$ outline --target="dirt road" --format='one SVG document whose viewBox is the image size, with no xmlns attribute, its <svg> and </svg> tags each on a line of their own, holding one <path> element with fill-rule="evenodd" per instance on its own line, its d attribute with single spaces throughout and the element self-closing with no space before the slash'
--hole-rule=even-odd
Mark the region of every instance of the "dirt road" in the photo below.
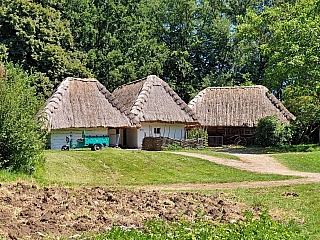
<svg viewBox="0 0 320 240">
<path fill-rule="evenodd" d="M 261 154 L 233 153 L 231 154 L 239 157 L 240 161 L 238 160 L 224 159 L 206 155 L 196 153 L 180 152 L 173 152 L 174 154 L 178 154 L 182 155 L 195 157 L 203 159 L 214 162 L 218 164 L 224 165 L 232 167 L 239 169 L 253 172 L 263 174 L 275 174 L 293 176 L 301 177 L 302 178 L 295 179 L 275 181 L 244 182 L 223 183 L 215 184 L 217 183 L 207 184 L 177 184 L 149 186 L 142 186 L 141 189 L 150 190 L 170 190 L 174 191 L 181 190 L 206 190 L 221 189 L 244 188 L 269 187 L 281 186 L 295 184 L 304 184 L 311 183 L 320 182 L 320 173 L 315 173 L 294 171 L 289 169 L 275 160 L 275 159 L 269 156 Z"/>
</svg>

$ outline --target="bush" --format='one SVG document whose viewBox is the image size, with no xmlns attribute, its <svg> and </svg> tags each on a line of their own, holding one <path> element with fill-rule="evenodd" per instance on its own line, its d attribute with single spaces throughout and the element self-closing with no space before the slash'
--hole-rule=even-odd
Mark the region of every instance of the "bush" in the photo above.
<svg viewBox="0 0 320 240">
<path fill-rule="evenodd" d="M 42 152 L 44 148 L 45 139 L 38 122 L 35 118 L 39 108 L 39 101 L 35 96 L 35 91 L 30 85 L 35 79 L 31 76 L 29 76 L 20 69 L 11 64 L 7 65 L 7 78 L 0 78 L 0 163 L 0 168 L 9 170 L 10 171 L 19 171 L 29 173 L 33 172 L 37 163 L 43 162 L 43 157 Z"/>
<path fill-rule="evenodd" d="M 203 138 L 208 139 L 208 135 L 206 130 L 202 128 L 194 128 L 188 131 L 188 133 L 187 138 L 190 139 L 199 138 Z"/>
<path fill-rule="evenodd" d="M 274 116 L 268 116 L 259 120 L 258 125 L 255 132 L 255 138 L 256 144 L 264 147 L 269 146 L 281 146 L 286 144 L 290 144 L 292 137 L 292 132 L 289 125 L 284 124 L 279 121 L 277 115 L 272 115 Z"/>
</svg>

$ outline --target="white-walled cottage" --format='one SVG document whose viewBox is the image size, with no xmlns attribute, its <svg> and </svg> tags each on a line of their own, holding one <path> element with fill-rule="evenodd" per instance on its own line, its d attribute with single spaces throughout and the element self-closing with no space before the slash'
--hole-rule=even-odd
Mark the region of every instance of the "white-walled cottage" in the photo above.
<svg viewBox="0 0 320 240">
<path fill-rule="evenodd" d="M 175 139 L 184 139 L 186 136 L 186 131 L 185 127 L 188 125 L 194 125 L 198 123 L 195 115 L 191 108 L 180 98 L 168 84 L 154 74 L 147 77 L 119 87 L 112 93 L 127 112 L 129 112 L 135 116 L 134 121 L 140 123 L 141 127 L 138 129 L 125 129 L 124 132 L 125 143 L 130 148 L 142 148 L 142 141 L 144 137 L 169 137 Z"/>
<path fill-rule="evenodd" d="M 86 130 L 87 135 L 108 135 L 110 139 L 110 146 L 116 146 L 116 134 L 120 134 L 120 146 L 125 140 L 123 134 L 126 128 L 138 127 L 134 122 L 134 114 L 127 114 L 125 110 L 106 88 L 100 82 L 95 79 L 85 79 L 68 77 L 62 82 L 47 101 L 44 107 L 39 114 L 39 118 L 43 119 L 50 134 L 50 143 L 51 149 L 61 149 L 62 145 L 66 144 L 66 136 L 71 136 L 73 140 L 80 138 L 83 130 Z"/>
</svg>

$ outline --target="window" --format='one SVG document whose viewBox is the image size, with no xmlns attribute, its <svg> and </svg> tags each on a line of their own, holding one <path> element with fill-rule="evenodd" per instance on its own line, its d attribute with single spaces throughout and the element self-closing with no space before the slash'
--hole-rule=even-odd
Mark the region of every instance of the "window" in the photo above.
<svg viewBox="0 0 320 240">
<path fill-rule="evenodd" d="M 160 128 L 154 128 L 154 134 L 160 134 Z"/>
</svg>

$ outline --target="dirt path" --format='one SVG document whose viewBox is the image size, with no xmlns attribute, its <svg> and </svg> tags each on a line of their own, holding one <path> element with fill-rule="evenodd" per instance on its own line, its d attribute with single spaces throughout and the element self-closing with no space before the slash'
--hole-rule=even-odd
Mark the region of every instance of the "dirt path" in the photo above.
<svg viewBox="0 0 320 240">
<path fill-rule="evenodd" d="M 294 171 L 289 169 L 275 160 L 275 159 L 269 156 L 260 154 L 255 154 L 233 153 L 232 155 L 238 156 L 240 160 L 236 160 L 224 159 L 206 155 L 196 153 L 180 152 L 174 152 L 172 153 L 177 154 L 199 158 L 214 162 L 218 164 L 224 165 L 232 167 L 239 169 L 253 172 L 263 174 L 275 174 L 293 176 L 302 177 L 297 179 L 273 181 L 244 182 L 223 183 L 193 184 L 172 184 L 166 185 L 146 186 L 142 186 L 141 189 L 150 190 L 170 190 L 174 191 L 181 190 L 207 190 L 220 189 L 243 188 L 270 187 L 281 186 L 295 184 L 304 184 L 311 183 L 320 182 L 320 173 L 315 173 Z"/>
</svg>

